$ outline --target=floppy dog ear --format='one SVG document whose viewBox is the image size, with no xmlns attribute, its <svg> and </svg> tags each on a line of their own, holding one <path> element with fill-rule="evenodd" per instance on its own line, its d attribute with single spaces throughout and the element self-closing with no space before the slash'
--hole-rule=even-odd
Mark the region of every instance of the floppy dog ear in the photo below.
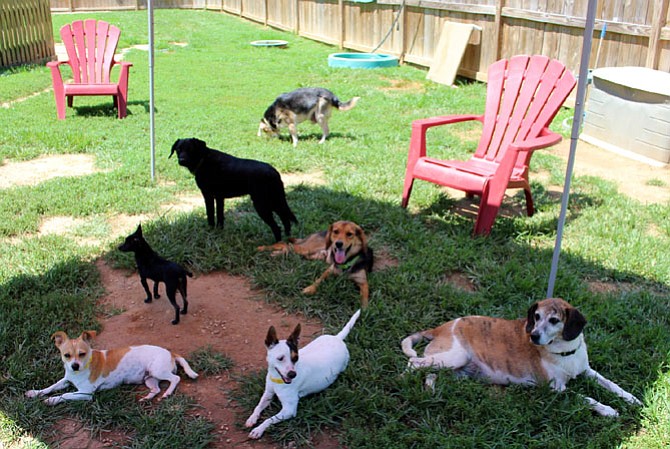
<svg viewBox="0 0 670 449">
<path fill-rule="evenodd" d="M 53 334 L 51 338 L 55 341 L 55 346 L 59 348 L 63 343 L 64 341 L 68 340 L 68 337 L 66 333 L 62 331 L 58 331 Z"/>
<path fill-rule="evenodd" d="M 527 314 L 526 325 L 526 333 L 531 333 L 533 329 L 535 326 L 535 318 L 534 316 L 536 311 L 538 307 L 538 303 L 536 301 L 528 310 Z"/>
<path fill-rule="evenodd" d="M 362 244 L 362 249 L 365 254 L 367 251 L 367 238 L 365 233 L 362 228 L 358 225 L 356 225 L 355 231 L 357 236 L 360 240 Z"/>
<path fill-rule="evenodd" d="M 207 147 L 206 142 L 197 138 L 192 138 L 191 140 L 194 146 L 198 148 L 199 149 L 206 149 Z"/>
<path fill-rule="evenodd" d="M 275 328 L 271 325 L 266 336 L 265 343 L 265 344 L 268 349 L 277 344 L 278 340 Z"/>
<path fill-rule="evenodd" d="M 169 157 L 168 155 L 168 159 L 172 157 L 172 156 L 176 151 L 180 144 L 182 139 L 179 139 L 175 141 L 171 148 L 171 151 Z"/>
<path fill-rule="evenodd" d="M 564 340 L 568 341 L 573 340 L 579 336 L 586 324 L 586 320 L 584 316 L 575 308 L 569 308 L 565 310 L 566 317 L 562 336 Z"/>
<path fill-rule="evenodd" d="M 328 250 L 332 244 L 332 237 L 331 239 L 333 228 L 333 224 L 331 224 L 328 229 L 326 234 L 325 245 L 326 250 Z"/>
</svg>

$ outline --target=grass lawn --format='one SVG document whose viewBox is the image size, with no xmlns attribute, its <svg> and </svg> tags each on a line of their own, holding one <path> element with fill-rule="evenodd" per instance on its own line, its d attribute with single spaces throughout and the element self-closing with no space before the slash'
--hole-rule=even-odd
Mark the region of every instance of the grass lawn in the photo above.
<svg viewBox="0 0 670 449">
<path fill-rule="evenodd" d="M 574 179 L 555 293 L 580 309 L 588 319 L 586 333 L 592 367 L 641 399 L 645 407 L 633 407 L 588 379 L 576 379 L 563 394 L 547 388 L 495 387 L 441 372 L 433 395 L 423 390 L 423 372 L 401 376 L 407 361 L 398 344 L 406 335 L 468 313 L 518 318 L 546 292 L 560 201 L 547 187 L 562 183 L 564 162 L 541 152 L 534 157 L 532 171 L 549 173 L 546 183 L 532 179 L 538 213 L 532 217 L 499 217 L 489 238 L 471 238 L 473 221 L 452 211 L 456 200 L 431 184 L 416 181 L 408 211 L 399 207 L 412 119 L 435 115 L 483 111 L 485 86 L 464 82 L 456 90 L 425 80 L 426 71 L 409 66 L 372 70 L 330 69 L 325 61 L 334 48 L 214 12 L 158 10 L 156 14 L 156 182 L 150 180 L 147 52 L 132 48 L 125 57 L 132 62 L 127 119 L 117 120 L 110 99 L 77 97 L 65 121 L 57 121 L 52 93 L 43 91 L 52 85 L 46 66 L 0 72 L 0 103 L 30 97 L 0 110 L 0 160 L 16 162 L 51 154 L 85 154 L 94 156 L 99 171 L 87 176 L 53 179 L 36 185 L 2 188 L 0 195 L 0 447 L 42 448 L 51 425 L 64 416 L 75 416 L 93 430 L 133 430 L 132 448 L 204 448 L 212 439 L 212 424 L 198 414 L 188 413 L 196 404 L 182 393 L 151 408 L 141 407 L 124 389 L 102 392 L 91 403 L 71 403 L 51 408 L 23 396 L 24 391 L 54 383 L 63 372 L 49 336 L 58 329 L 77 335 L 84 329 L 95 329 L 102 284 L 93 260 L 102 257 L 119 267 L 132 268 L 135 262 L 115 250 L 122 238 L 110 237 L 109 218 L 144 214 L 156 217 L 144 229 L 157 251 L 202 273 L 218 270 L 249 276 L 270 303 L 323 320 L 327 331 L 341 328 L 358 304 L 358 290 L 346 278 L 326 282 L 314 297 L 303 297 L 298 286 L 308 285 L 322 270 L 320 263 L 293 256 L 280 260 L 254 252 L 257 245 L 271 243 L 269 228 L 255 215 L 249 199 L 227 202 L 226 230 L 209 230 L 202 210 L 164 215 L 159 206 L 183 194 L 198 194 L 192 176 L 167 155 L 176 138 L 199 137 L 218 150 L 271 163 L 282 173 L 323 173 L 325 186 L 301 185 L 287 189 L 288 201 L 301 223 L 293 231 L 297 237 L 322 229 L 339 218 L 357 222 L 368 232 L 373 249 L 382 250 L 399 264 L 370 275 L 371 305 L 349 338 L 350 366 L 329 390 L 301 401 L 297 418 L 271 427 L 264 438 L 303 444 L 324 428 L 335 428 L 344 446 L 354 448 L 663 448 L 670 442 L 670 204 L 646 205 L 618 193 L 613 183 L 592 176 Z M 264 110 L 279 93 L 306 86 L 326 86 L 344 100 L 360 95 L 359 105 L 349 112 L 332 114 L 330 139 L 319 146 L 320 128 L 303 124 L 297 149 L 284 137 L 281 141 L 258 138 L 255 131 Z M 430 135 L 437 155 L 464 158 L 476 145 L 477 125 L 455 125 Z M 121 49 L 146 42 L 146 12 L 88 13 L 121 26 Z M 75 217 L 86 223 L 73 235 L 38 235 L 41 219 L 58 216 Z M 252 373 L 245 381 L 238 400 L 250 411 L 262 393 L 261 373 Z M 194 370 L 210 373 L 226 366 L 225 355 L 202 350 L 194 358 Z M 598 417 L 581 399 L 582 393 L 614 407 L 622 414 L 616 419 Z M 261 39 L 289 40 L 287 49 L 254 48 L 248 42 Z M 447 281 L 454 273 L 467 277 L 474 289 L 461 289 Z M 53 15 L 54 29 L 83 15 Z M 97 246 L 81 245 L 76 240 L 93 235 L 106 243 Z M 522 196 L 516 195 L 505 203 L 522 206 Z M 597 290 L 589 287 L 596 281 L 613 287 Z M 555 123 L 572 114 L 565 110 Z"/>
</svg>

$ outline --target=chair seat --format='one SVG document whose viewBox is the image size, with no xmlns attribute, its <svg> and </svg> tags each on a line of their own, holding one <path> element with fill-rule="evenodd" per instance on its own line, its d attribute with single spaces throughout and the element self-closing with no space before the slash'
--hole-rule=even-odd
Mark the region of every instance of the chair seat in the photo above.
<svg viewBox="0 0 670 449">
<path fill-rule="evenodd" d="M 118 84 L 76 84 L 73 83 L 69 84 L 65 84 L 64 89 L 65 95 L 118 95 L 120 91 Z"/>
<path fill-rule="evenodd" d="M 454 160 L 444 160 L 427 157 L 418 159 L 413 172 L 414 177 L 420 179 L 449 187 L 455 188 L 470 192 L 482 192 L 488 180 L 494 176 L 499 167 L 499 163 L 473 158 L 466 161 Z M 510 180 L 510 184 L 514 183 L 525 182 L 523 169 L 519 167 L 514 167 Z M 449 175 L 445 177 L 445 170 L 449 170 Z"/>
</svg>

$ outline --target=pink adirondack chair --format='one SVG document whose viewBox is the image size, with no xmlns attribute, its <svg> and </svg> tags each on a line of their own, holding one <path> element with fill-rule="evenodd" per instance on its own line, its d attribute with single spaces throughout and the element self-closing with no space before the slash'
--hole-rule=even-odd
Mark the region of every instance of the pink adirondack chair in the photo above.
<svg viewBox="0 0 670 449">
<path fill-rule="evenodd" d="M 65 101 L 66 97 L 68 106 L 72 107 L 74 96 L 96 96 L 109 95 L 113 97 L 114 106 L 117 108 L 119 120 L 127 115 L 128 76 L 132 63 L 123 61 L 116 61 L 114 57 L 120 34 L 119 28 L 101 20 L 88 19 L 75 21 L 61 27 L 60 34 L 68 56 L 68 61 L 54 61 L 46 63 L 51 71 L 58 118 L 65 119 L 66 114 Z M 68 64 L 72 70 L 73 82 L 64 84 L 60 69 L 62 64 Z M 113 65 L 120 65 L 120 71 L 117 83 L 111 82 L 110 77 Z"/>
<path fill-rule="evenodd" d="M 535 150 L 551 146 L 561 141 L 561 136 L 549 130 L 548 126 L 575 85 L 576 79 L 562 63 L 544 56 L 515 56 L 507 60 L 497 61 L 489 67 L 486 105 L 484 115 L 461 115 L 443 116 L 417 120 L 412 123 L 412 131 L 401 206 L 407 208 L 414 180 L 420 179 L 464 191 L 468 197 L 478 194 L 481 198 L 474 230 L 475 235 L 489 235 L 507 188 L 524 188 L 528 216 L 534 215 L 534 207 L 528 177 L 530 159 Z M 480 121 L 484 126 L 476 152 L 468 161 L 444 160 L 427 157 L 426 148 L 426 132 L 432 127 L 472 120 Z"/>
</svg>

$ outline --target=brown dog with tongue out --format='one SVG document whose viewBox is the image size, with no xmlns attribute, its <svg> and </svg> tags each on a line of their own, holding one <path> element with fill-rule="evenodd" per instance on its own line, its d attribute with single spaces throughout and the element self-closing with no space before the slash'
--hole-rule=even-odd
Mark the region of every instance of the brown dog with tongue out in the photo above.
<svg viewBox="0 0 670 449">
<path fill-rule="evenodd" d="M 362 309 L 368 306 L 369 288 L 366 274 L 372 270 L 373 262 L 373 250 L 368 247 L 366 235 L 360 226 L 350 221 L 337 221 L 329 226 L 325 239 L 326 261 L 329 265 L 327 269 L 314 283 L 303 290 L 304 294 L 312 294 L 316 293 L 318 285 L 324 280 L 331 275 L 345 274 L 358 285 L 360 290 L 361 304 Z"/>
</svg>

